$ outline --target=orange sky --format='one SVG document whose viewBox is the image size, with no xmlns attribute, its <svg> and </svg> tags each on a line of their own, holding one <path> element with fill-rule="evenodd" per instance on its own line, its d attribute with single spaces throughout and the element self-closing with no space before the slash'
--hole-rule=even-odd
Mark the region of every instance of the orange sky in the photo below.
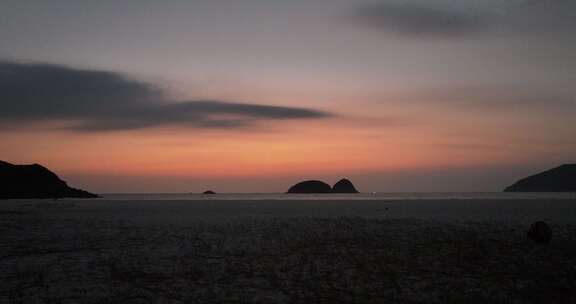
<svg viewBox="0 0 576 304">
<path fill-rule="evenodd" d="M 387 174 L 392 176 L 398 172 L 415 172 L 437 168 L 495 167 L 526 164 L 555 154 L 559 159 L 571 153 L 572 146 L 558 146 L 552 151 L 547 147 L 540 152 L 532 147 L 529 154 L 521 153 L 530 146 L 512 140 L 517 134 L 510 129 L 519 125 L 509 126 L 498 118 L 475 121 L 471 118 L 434 114 L 433 109 L 409 110 L 401 108 L 403 115 L 418 123 L 402 124 L 387 121 L 381 117 L 401 115 L 392 111 L 393 107 L 374 106 L 370 115 L 361 115 L 346 107 L 339 108 L 340 116 L 314 121 L 262 122 L 257 126 L 244 130 L 193 130 L 177 127 L 165 127 L 143 131 L 130 131 L 103 133 L 77 133 L 59 130 L 39 129 L 0 134 L 3 144 L 2 159 L 17 163 L 41 163 L 66 177 L 82 176 L 78 180 L 84 185 L 104 192 L 122 192 L 134 188 L 102 182 L 107 176 L 144 177 L 167 177 L 193 180 L 193 184 L 183 184 L 176 187 L 147 185 L 144 190 L 163 192 L 167 188 L 172 191 L 199 191 L 218 180 L 264 180 L 273 178 L 288 180 L 312 178 L 320 176 L 335 176 Z M 363 187 L 374 191 L 381 190 L 376 182 Z M 268 191 L 253 185 L 246 192 Z M 276 190 L 284 186 L 276 184 L 271 189 Z M 500 131 L 504 128 L 509 130 L 504 134 Z"/>
<path fill-rule="evenodd" d="M 336 0 L 280 1 L 243 0 L 201 1 L 89 1 L 55 0 L 51 1 L 4 1 L 0 5 L 0 159 L 18 164 L 41 163 L 63 176 L 71 184 L 99 192 L 165 192 L 200 191 L 214 187 L 221 191 L 259 192 L 284 191 L 289 184 L 303 179 L 322 178 L 332 182 L 344 176 L 352 177 L 363 191 L 497 191 L 520 177 L 564 163 L 573 163 L 576 152 L 576 86 L 576 42 L 573 1 L 469 1 L 413 0 L 407 6 L 401 1 Z"/>
</svg>

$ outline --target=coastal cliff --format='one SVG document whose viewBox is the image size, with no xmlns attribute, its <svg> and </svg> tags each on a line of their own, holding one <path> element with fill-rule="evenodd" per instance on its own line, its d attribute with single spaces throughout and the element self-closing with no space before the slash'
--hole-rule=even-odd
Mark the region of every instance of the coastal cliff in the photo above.
<svg viewBox="0 0 576 304">
<path fill-rule="evenodd" d="M 504 192 L 576 192 L 576 164 L 565 164 L 558 167 L 533 175 L 520 180 L 505 189 Z"/>
<path fill-rule="evenodd" d="M 38 164 L 26 165 L 15 165 L 0 160 L 0 199 L 27 198 L 95 198 L 99 196 L 86 191 L 69 187 L 66 182 L 60 179 L 56 174 L 44 167 Z"/>
</svg>

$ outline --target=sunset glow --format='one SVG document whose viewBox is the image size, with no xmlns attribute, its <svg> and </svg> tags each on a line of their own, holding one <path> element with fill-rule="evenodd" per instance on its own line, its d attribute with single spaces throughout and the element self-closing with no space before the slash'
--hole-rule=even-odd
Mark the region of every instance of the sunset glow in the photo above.
<svg viewBox="0 0 576 304">
<path fill-rule="evenodd" d="M 14 163 L 41 163 L 59 172 L 68 182 L 103 192 L 152 191 L 199 191 L 216 184 L 224 191 L 255 192 L 283 191 L 289 181 L 320 176 L 332 179 L 353 175 L 362 180 L 364 191 L 447 190 L 497 190 L 510 176 L 501 174 L 503 167 L 514 175 L 571 161 L 576 150 L 574 71 L 574 23 L 556 7 L 573 6 L 557 0 L 544 7 L 495 1 L 439 4 L 462 23 L 442 24 L 426 7 L 427 1 L 414 0 L 412 5 L 399 9 L 394 4 L 355 0 L 276 1 L 176 1 L 160 2 L 104 1 L 78 8 L 74 2 L 61 0 L 48 3 L 7 1 L 0 4 L 2 46 L 0 50 L 0 159 Z M 440 171 L 451 177 L 428 184 L 408 182 L 404 177 Z M 474 9 L 491 27 L 459 14 Z M 461 186 L 465 171 L 481 176 L 476 188 L 472 180 Z M 143 181 L 149 178 L 172 180 L 171 186 Z M 538 32 L 525 21 L 539 15 Z M 125 186 L 131 178 L 134 187 Z"/>
</svg>

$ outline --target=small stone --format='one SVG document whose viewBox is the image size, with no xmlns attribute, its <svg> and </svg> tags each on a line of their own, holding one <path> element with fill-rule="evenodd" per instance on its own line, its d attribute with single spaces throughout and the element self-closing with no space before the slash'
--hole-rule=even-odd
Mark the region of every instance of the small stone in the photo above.
<svg viewBox="0 0 576 304">
<path fill-rule="evenodd" d="M 545 244 L 550 243 L 552 236 L 552 231 L 549 225 L 543 221 L 539 221 L 532 224 L 527 234 L 528 238 L 533 241 L 540 244 Z"/>
</svg>

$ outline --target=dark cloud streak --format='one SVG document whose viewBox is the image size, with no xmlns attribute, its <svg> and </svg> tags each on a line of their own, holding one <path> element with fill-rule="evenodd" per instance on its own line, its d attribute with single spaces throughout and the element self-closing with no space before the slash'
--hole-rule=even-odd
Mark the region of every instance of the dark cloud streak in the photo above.
<svg viewBox="0 0 576 304">
<path fill-rule="evenodd" d="M 23 124 L 39 122 L 64 121 L 69 123 L 69 128 L 76 131 L 111 131 L 141 129 L 169 125 L 178 125 L 195 128 L 239 128 L 249 126 L 261 120 L 286 119 L 313 119 L 329 117 L 330 113 L 304 108 L 262 105 L 211 100 L 171 101 L 160 89 L 149 84 L 131 79 L 117 73 L 77 69 L 55 65 L 39 64 L 23 64 L 7 62 L 0 62 L 0 126 L 7 124 Z"/>
<path fill-rule="evenodd" d="M 397 4 L 384 2 L 375 4 L 361 6 L 356 9 L 353 15 L 354 19 L 375 28 L 407 36 L 435 38 L 473 38 L 488 34 L 537 35 L 573 35 L 576 30 L 576 1 L 570 0 L 529 0 L 520 2 L 502 1 L 499 8 L 466 10 L 436 3 L 419 4 L 411 3 Z"/>
<path fill-rule="evenodd" d="M 392 4 L 383 3 L 365 6 L 358 8 L 355 14 L 356 19 L 367 25 L 392 31 L 403 35 L 420 36 L 445 37 L 446 38 L 463 36 L 473 33 L 483 31 L 487 25 L 482 17 L 469 14 L 465 14 L 461 12 L 445 8 L 430 6 L 410 4 Z"/>
</svg>

